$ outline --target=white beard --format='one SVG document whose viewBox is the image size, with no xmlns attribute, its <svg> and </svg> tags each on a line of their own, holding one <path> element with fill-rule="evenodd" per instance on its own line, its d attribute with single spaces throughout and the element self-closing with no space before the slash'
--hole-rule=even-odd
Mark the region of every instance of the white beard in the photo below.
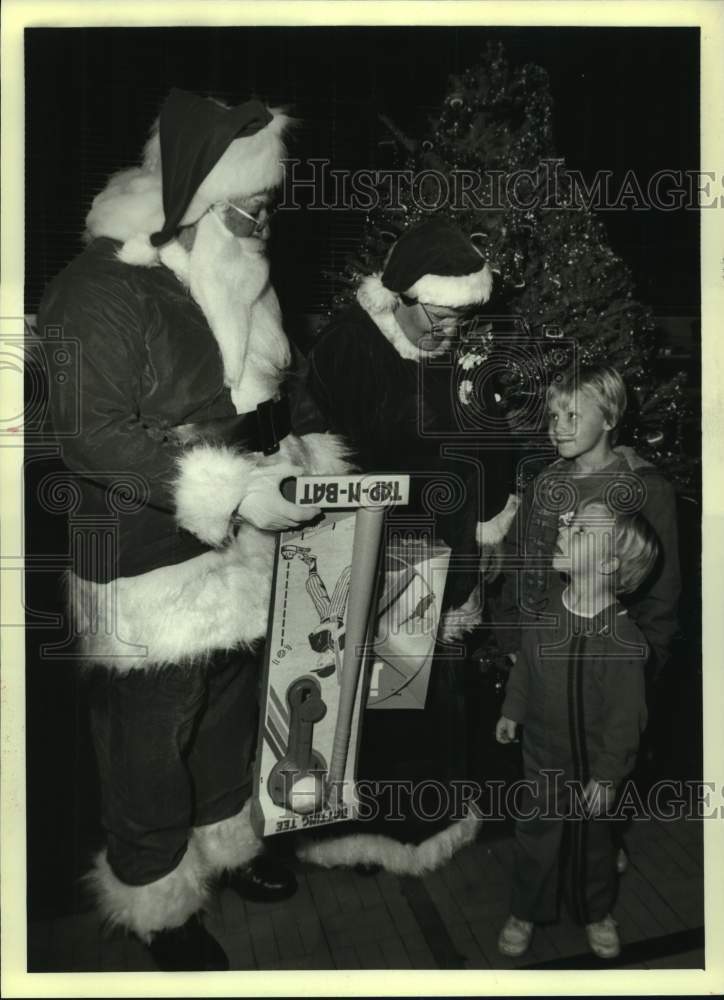
<svg viewBox="0 0 724 1000">
<path fill-rule="evenodd" d="M 233 402 L 238 413 L 251 411 L 261 402 L 275 395 L 291 359 L 289 345 L 281 323 L 281 313 L 276 295 L 269 281 L 269 267 L 263 242 L 259 239 L 234 237 L 213 212 L 209 212 L 198 223 L 194 244 L 188 256 L 184 275 L 174 266 L 177 274 L 185 279 L 194 298 L 201 308 L 217 341 L 222 357 L 226 385 L 230 388 Z"/>
</svg>

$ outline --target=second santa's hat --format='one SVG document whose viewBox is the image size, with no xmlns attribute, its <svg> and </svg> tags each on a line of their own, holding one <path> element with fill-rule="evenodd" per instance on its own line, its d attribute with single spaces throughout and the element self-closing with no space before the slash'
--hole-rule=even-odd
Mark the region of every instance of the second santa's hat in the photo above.
<svg viewBox="0 0 724 1000">
<path fill-rule="evenodd" d="M 371 275 L 364 279 L 358 292 L 358 299 L 370 313 L 385 312 L 396 308 L 402 295 L 425 304 L 457 308 L 462 308 L 487 302 L 491 295 L 493 280 L 490 268 L 469 238 L 451 222 L 440 216 L 419 222 L 403 232 L 392 249 L 381 274 Z"/>
</svg>

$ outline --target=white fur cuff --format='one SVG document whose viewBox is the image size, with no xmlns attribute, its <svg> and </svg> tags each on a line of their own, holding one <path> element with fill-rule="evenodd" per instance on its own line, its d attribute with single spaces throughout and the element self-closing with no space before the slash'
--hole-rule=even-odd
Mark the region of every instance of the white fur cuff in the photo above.
<svg viewBox="0 0 724 1000">
<path fill-rule="evenodd" d="M 180 526 L 190 531 L 204 542 L 217 547 L 221 546 L 229 537 L 231 516 L 244 495 L 248 476 L 256 468 L 257 460 L 246 455 L 239 454 L 228 448 L 202 446 L 190 450 L 181 456 L 178 463 L 179 473 L 175 486 L 176 517 Z"/>
<path fill-rule="evenodd" d="M 476 531 L 476 541 L 482 546 L 495 546 L 501 543 L 506 535 L 513 521 L 520 502 L 518 497 L 511 493 L 502 511 L 486 522 L 479 522 Z"/>
<path fill-rule="evenodd" d="M 440 634 L 443 639 L 449 641 L 460 640 L 482 622 L 483 602 L 479 583 L 473 590 L 468 599 L 461 607 L 449 610 L 444 613 L 440 626 Z"/>
<path fill-rule="evenodd" d="M 228 818 L 212 824 L 194 828 L 193 837 L 210 875 L 214 876 L 226 870 L 232 870 L 246 865 L 263 850 L 263 843 L 252 828 L 250 818 L 251 802 L 250 798 L 240 812 Z"/>
<path fill-rule="evenodd" d="M 121 927 L 138 935 L 147 944 L 155 932 L 181 926 L 204 905 L 207 894 L 204 862 L 194 844 L 189 842 L 187 850 L 178 866 L 172 871 L 156 881 L 143 885 L 130 885 L 120 880 L 110 867 L 105 850 L 96 856 L 94 866 L 85 878 L 95 894 L 100 914 L 109 925 Z"/>
<path fill-rule="evenodd" d="M 373 274 L 362 279 L 356 294 L 357 299 L 364 310 L 371 315 L 394 311 L 399 303 L 399 296 L 382 284 L 380 274 Z"/>
<path fill-rule="evenodd" d="M 350 461 L 351 447 L 342 437 L 329 433 L 309 433 L 299 438 L 304 450 L 304 455 L 297 460 L 303 461 L 304 468 L 312 469 L 314 475 L 345 475 L 356 469 Z"/>
</svg>

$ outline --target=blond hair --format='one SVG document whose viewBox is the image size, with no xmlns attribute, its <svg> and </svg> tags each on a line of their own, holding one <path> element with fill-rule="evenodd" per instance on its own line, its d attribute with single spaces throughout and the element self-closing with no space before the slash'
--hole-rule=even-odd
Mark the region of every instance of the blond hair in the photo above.
<svg viewBox="0 0 724 1000">
<path fill-rule="evenodd" d="M 572 367 L 548 387 L 546 401 L 548 405 L 555 399 L 563 398 L 568 399 L 576 392 L 586 390 L 601 410 L 605 420 L 611 427 L 611 439 L 614 444 L 618 436 L 618 430 L 627 407 L 627 392 L 621 375 L 612 367 L 601 365 L 583 365 Z"/>
<path fill-rule="evenodd" d="M 614 511 L 601 499 L 592 498 L 580 505 L 577 514 L 593 506 L 602 507 L 613 521 L 613 555 L 618 559 L 618 565 L 615 576 L 615 593 L 632 593 L 642 584 L 652 571 L 658 559 L 660 548 L 658 537 L 648 520 L 638 511 L 624 513 Z"/>
</svg>

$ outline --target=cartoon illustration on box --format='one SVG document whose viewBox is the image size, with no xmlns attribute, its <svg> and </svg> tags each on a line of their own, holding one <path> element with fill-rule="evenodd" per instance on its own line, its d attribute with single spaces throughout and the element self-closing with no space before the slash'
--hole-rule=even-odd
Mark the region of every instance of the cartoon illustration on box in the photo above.
<svg viewBox="0 0 724 1000">
<path fill-rule="evenodd" d="M 345 567 L 336 581 L 331 599 L 317 568 L 317 557 L 308 547 L 286 544 L 281 549 L 281 557 L 286 560 L 300 558 L 308 568 L 308 575 L 305 586 L 319 617 L 319 624 L 310 632 L 308 637 L 311 648 L 319 654 L 316 668 L 312 672 L 321 677 L 330 676 L 336 669 L 341 680 L 341 652 L 343 648 L 344 624 L 351 574 L 351 565 Z"/>
</svg>

